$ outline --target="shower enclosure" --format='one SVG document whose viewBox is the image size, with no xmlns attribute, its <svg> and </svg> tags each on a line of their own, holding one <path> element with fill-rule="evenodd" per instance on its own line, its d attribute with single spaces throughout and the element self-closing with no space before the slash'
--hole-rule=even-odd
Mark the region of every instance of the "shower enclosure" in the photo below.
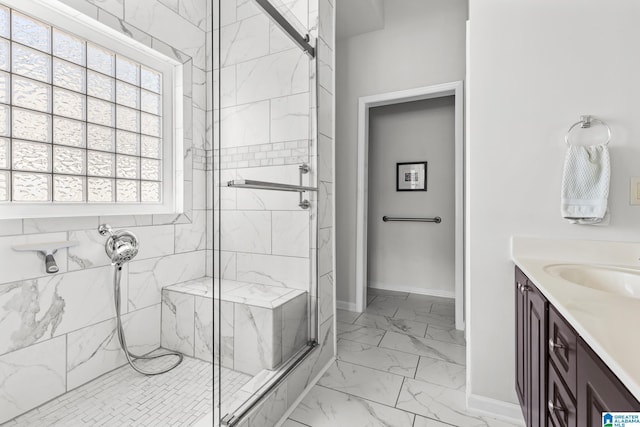
<svg viewBox="0 0 640 427">
<path fill-rule="evenodd" d="M 0 422 L 8 425 L 211 425 L 212 417 L 226 425 L 272 427 L 330 362 L 334 354 L 334 325 L 332 175 L 333 152 L 333 0 L 179 0 L 94 1 L 0 0 L 0 384 Z M 53 252 L 42 259 L 33 249 Z M 162 375 L 141 375 L 128 362 L 141 370 Z M 146 359 L 150 357 L 171 352 L 176 356 Z"/>
<path fill-rule="evenodd" d="M 0 0 L 0 424 L 10 426 L 33 425 L 194 425 L 213 412 L 213 327 L 212 246 L 208 246 L 207 211 L 207 156 L 213 148 L 207 114 L 212 71 L 211 38 L 211 0 L 184 0 L 172 2 L 157 0 L 115 1 Z M 142 375 L 127 364 L 129 357 L 141 371 L 162 375 Z M 176 356 L 145 359 L 173 351 Z M 49 259 L 44 258 L 28 248 L 45 251 Z"/>
<path fill-rule="evenodd" d="M 213 176 L 214 352 L 216 402 L 214 413 L 222 425 L 235 425 L 318 345 L 318 219 L 319 197 L 317 110 L 317 40 L 318 5 L 314 0 L 302 0 L 283 2 L 273 0 L 221 1 L 219 10 L 214 8 L 214 125 Z"/>
</svg>

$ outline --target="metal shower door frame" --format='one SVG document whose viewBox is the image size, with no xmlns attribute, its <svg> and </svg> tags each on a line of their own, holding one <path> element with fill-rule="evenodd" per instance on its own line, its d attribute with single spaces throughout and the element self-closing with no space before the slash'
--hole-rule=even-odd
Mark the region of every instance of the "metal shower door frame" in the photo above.
<svg viewBox="0 0 640 427">
<path fill-rule="evenodd" d="M 309 230 L 310 238 L 310 249 L 309 253 L 310 265 L 308 305 L 308 341 L 305 347 L 300 350 L 280 367 L 276 375 L 268 381 L 245 402 L 231 413 L 227 414 L 220 413 L 221 425 L 232 427 L 237 425 L 268 396 L 270 392 L 283 382 L 318 346 L 318 338 L 320 334 L 319 309 L 319 286 L 318 267 L 319 263 L 318 244 L 319 226 L 318 215 L 318 191 L 313 191 L 311 196 L 315 206 L 315 215 L 310 215 L 310 219 L 313 223 Z M 316 55 L 317 47 L 312 46 L 313 40 L 309 34 L 301 35 L 289 21 L 267 0 L 254 0 L 265 12 L 273 22 L 281 28 L 289 38 L 301 48 L 309 57 L 312 72 L 309 77 L 310 85 L 310 133 L 309 137 L 315 150 L 315 169 L 308 186 L 317 189 L 319 180 L 317 170 L 319 164 L 317 147 L 319 135 L 318 126 L 318 63 Z M 221 183 L 221 169 L 219 164 L 217 174 L 213 171 L 213 179 Z M 217 95 L 221 94 L 221 79 L 218 79 Z M 221 249 L 221 233 L 218 234 L 217 247 Z M 217 263 L 221 266 L 221 251 L 218 251 Z M 217 138 L 222 144 L 220 127 L 219 125 Z M 221 310 L 218 311 L 219 318 L 217 322 L 221 322 Z M 220 36 L 217 47 L 220 53 Z M 220 108 L 218 114 L 218 123 L 220 123 Z M 313 153 L 309 153 L 309 164 Z M 222 338 L 220 329 L 218 339 Z M 221 221 L 220 214 L 217 220 Z M 223 225 L 219 222 L 219 228 Z M 222 374 L 221 369 L 219 379 Z"/>
</svg>

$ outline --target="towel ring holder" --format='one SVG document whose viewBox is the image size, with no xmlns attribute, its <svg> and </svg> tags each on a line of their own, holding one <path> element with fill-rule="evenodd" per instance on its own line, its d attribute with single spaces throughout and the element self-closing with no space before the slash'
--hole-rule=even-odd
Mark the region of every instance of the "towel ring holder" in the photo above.
<svg viewBox="0 0 640 427">
<path fill-rule="evenodd" d="M 592 123 L 597 122 L 601 124 L 606 127 L 607 131 L 607 139 L 604 145 L 608 145 L 611 139 L 611 130 L 608 124 L 601 120 L 588 115 L 581 116 L 581 120 L 573 124 L 568 130 L 565 136 L 565 142 L 567 146 L 571 145 L 569 139 L 571 131 L 579 125 L 582 128 L 590 128 Z"/>
</svg>

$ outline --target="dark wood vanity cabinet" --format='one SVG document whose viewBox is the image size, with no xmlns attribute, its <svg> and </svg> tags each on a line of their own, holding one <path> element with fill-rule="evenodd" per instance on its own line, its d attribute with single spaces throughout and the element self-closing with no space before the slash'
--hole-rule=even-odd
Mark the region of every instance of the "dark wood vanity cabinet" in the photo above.
<svg viewBox="0 0 640 427">
<path fill-rule="evenodd" d="M 582 339 L 579 339 L 578 352 L 578 406 L 580 410 L 578 414 L 577 425 L 588 427 L 602 427 L 601 413 L 607 411 L 627 412 L 640 411 L 640 404 L 603 362 Z"/>
<path fill-rule="evenodd" d="M 576 389 L 577 385 L 577 335 L 573 329 L 551 304 L 549 306 L 547 351 L 548 350 L 547 409 L 548 425 L 556 427 L 577 427 Z"/>
<path fill-rule="evenodd" d="M 551 304 L 549 309 L 548 330 L 548 349 L 550 361 L 560 374 L 572 395 L 575 396 L 576 392 L 577 364 L 577 335 L 575 331 L 557 311 Z"/>
<path fill-rule="evenodd" d="M 516 270 L 516 352 L 517 356 L 516 365 L 516 388 L 527 426 L 541 427 L 546 425 L 544 406 L 546 405 L 546 392 L 545 385 L 547 365 L 546 339 L 547 309 L 547 301 L 537 288 L 531 284 L 521 270 Z"/>
<path fill-rule="evenodd" d="M 516 389 L 527 427 L 602 427 L 601 413 L 607 411 L 640 411 L 640 404 L 604 363 L 579 336 L 571 326 L 528 279 L 520 269 L 516 268 L 515 276 L 516 328 Z"/>
<path fill-rule="evenodd" d="M 569 390 L 558 371 L 553 364 L 550 364 L 548 372 L 548 384 L 547 389 L 548 393 L 547 412 L 548 426 L 562 427 L 577 426 L 577 414 L 576 405 L 574 397 Z"/>
<path fill-rule="evenodd" d="M 525 275 L 520 270 L 516 268 L 515 278 L 516 277 L 515 303 L 516 311 L 515 309 L 516 347 L 516 391 L 525 420 L 528 421 L 528 395 L 526 392 L 525 372 L 527 371 L 526 364 L 526 356 L 528 352 L 525 347 L 526 335 L 525 314 L 526 294 L 521 292 L 522 286 L 527 284 L 527 280 Z"/>
</svg>

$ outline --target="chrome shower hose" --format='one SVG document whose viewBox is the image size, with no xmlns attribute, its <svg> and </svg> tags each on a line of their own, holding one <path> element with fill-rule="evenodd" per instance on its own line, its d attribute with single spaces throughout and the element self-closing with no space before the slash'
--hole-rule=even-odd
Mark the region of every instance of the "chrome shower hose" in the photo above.
<svg viewBox="0 0 640 427">
<path fill-rule="evenodd" d="M 130 352 L 127 346 L 121 319 L 121 302 L 120 298 L 121 294 L 120 287 L 122 264 L 114 264 L 114 289 L 115 305 L 117 321 L 117 331 L 120 344 L 127 360 L 130 366 L 136 371 L 141 374 L 149 376 L 163 374 L 177 367 L 183 360 L 183 355 L 178 352 L 167 350 L 164 354 L 150 355 L 137 355 Z M 168 367 L 157 371 L 148 371 L 140 368 L 133 362 L 136 360 L 150 360 L 169 356 L 175 356 L 179 359 L 175 363 Z"/>
</svg>

